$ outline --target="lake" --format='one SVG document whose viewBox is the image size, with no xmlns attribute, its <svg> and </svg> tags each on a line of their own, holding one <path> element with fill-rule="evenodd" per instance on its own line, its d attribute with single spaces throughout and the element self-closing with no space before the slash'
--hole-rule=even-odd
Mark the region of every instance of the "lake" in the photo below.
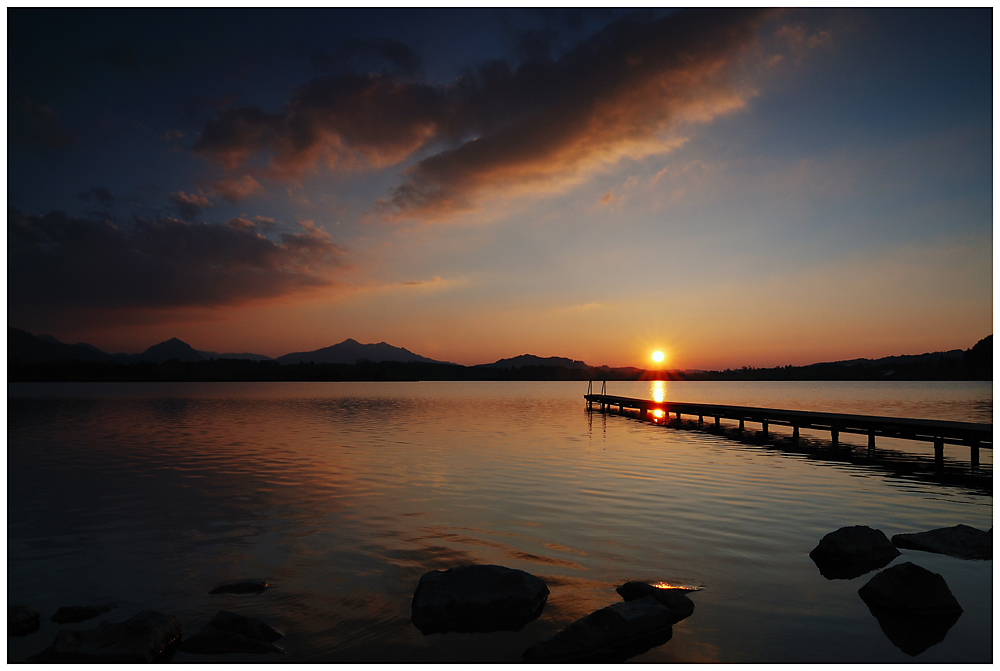
<svg viewBox="0 0 1000 671">
<path fill-rule="evenodd" d="M 88 629 L 104 619 L 120 621 L 145 608 L 175 614 L 190 636 L 222 608 L 260 619 L 287 634 L 279 643 L 288 654 L 204 656 L 177 652 L 174 662 L 518 662 L 524 649 L 596 609 L 621 600 L 613 589 L 629 579 L 703 587 L 691 595 L 695 614 L 675 625 L 670 641 L 630 660 L 638 662 L 820 663 L 992 663 L 992 561 L 972 561 L 904 549 L 894 563 L 910 561 L 943 576 L 965 611 L 941 642 L 912 657 L 893 645 L 856 592 L 874 573 L 850 580 L 826 580 L 807 555 L 826 533 L 860 523 L 893 535 L 961 524 L 992 529 L 992 488 L 945 485 L 921 476 L 738 441 L 707 432 L 675 429 L 585 410 L 586 382 L 424 382 L 420 383 L 214 383 L 8 384 L 8 602 L 42 611 L 41 630 L 24 638 L 8 637 L 8 662 L 19 662 L 49 645 L 60 628 Z M 992 382 L 611 382 L 609 394 L 793 409 L 992 422 Z M 471 563 L 494 563 L 542 576 L 552 592 L 541 616 L 518 632 L 422 634 L 409 622 L 412 593 L 423 572 Z M 55 625 L 48 619 L 60 606 L 120 603 L 106 616 L 74 625 Z M 208 595 L 218 583 L 240 578 L 263 578 L 274 585 L 260 595 Z M 934 452 L 929 445 L 879 438 L 879 449 L 923 455 Z M 968 463 L 968 449 L 947 447 L 948 463 Z M 981 470 L 992 474 L 992 451 L 983 449 Z M 861 449 L 865 436 L 841 436 Z"/>
</svg>

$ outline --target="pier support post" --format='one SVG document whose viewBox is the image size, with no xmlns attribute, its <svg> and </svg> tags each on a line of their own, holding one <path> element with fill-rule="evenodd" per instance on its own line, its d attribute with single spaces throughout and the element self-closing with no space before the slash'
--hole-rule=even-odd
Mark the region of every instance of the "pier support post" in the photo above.
<svg viewBox="0 0 1000 671">
<path fill-rule="evenodd" d="M 941 471 L 943 470 L 943 453 L 944 443 L 943 438 L 936 437 L 934 442 L 935 462 L 935 466 L 936 470 Z"/>
<path fill-rule="evenodd" d="M 681 412 L 679 411 L 678 411 L 675 413 L 677 422 L 679 425 L 681 421 Z"/>
<path fill-rule="evenodd" d="M 839 448 L 839 430 L 833 427 L 831 430 L 832 437 L 831 438 L 832 444 L 834 448 Z"/>
<path fill-rule="evenodd" d="M 720 429 L 721 423 L 720 416 L 715 416 L 714 418 L 714 422 L 716 429 Z"/>
<path fill-rule="evenodd" d="M 873 429 L 869 429 L 868 436 L 868 447 L 869 453 L 874 453 L 876 447 L 876 443 L 875 434 Z"/>
<path fill-rule="evenodd" d="M 698 421 L 699 425 L 703 425 L 704 423 L 704 417 L 703 415 L 699 415 Z"/>
<path fill-rule="evenodd" d="M 797 445 L 799 440 L 799 429 L 798 425 L 793 425 L 792 439 L 793 443 Z"/>
<path fill-rule="evenodd" d="M 979 441 L 971 441 L 970 451 L 971 467 L 973 471 L 977 471 L 979 468 Z"/>
<path fill-rule="evenodd" d="M 647 410 L 644 406 L 639 409 L 639 419 L 643 421 L 646 421 L 648 417 L 647 416 Z"/>
<path fill-rule="evenodd" d="M 762 433 L 765 440 L 768 438 L 768 423 L 766 420 L 762 421 Z"/>
<path fill-rule="evenodd" d="M 745 420 L 741 419 L 739 421 L 739 431 L 742 433 L 744 430 L 744 421 Z"/>
</svg>

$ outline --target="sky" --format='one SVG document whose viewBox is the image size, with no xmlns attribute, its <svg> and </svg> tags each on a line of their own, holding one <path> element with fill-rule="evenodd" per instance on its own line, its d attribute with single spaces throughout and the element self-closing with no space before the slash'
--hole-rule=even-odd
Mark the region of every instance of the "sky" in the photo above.
<svg viewBox="0 0 1000 671">
<path fill-rule="evenodd" d="M 389 343 L 435 359 L 470 365 L 523 354 L 570 357 L 594 365 L 653 367 L 649 354 L 662 349 L 668 368 L 693 369 L 788 365 L 968 348 L 992 332 L 992 9 L 777 10 L 433 9 L 8 9 L 8 325 L 113 352 L 136 352 L 174 336 L 201 350 L 279 355 L 322 348 L 347 339 Z"/>
</svg>

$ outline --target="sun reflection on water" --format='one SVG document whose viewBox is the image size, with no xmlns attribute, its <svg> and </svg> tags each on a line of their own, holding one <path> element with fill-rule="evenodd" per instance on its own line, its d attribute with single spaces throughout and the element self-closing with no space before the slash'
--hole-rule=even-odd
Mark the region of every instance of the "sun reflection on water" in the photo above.
<svg viewBox="0 0 1000 671">
<path fill-rule="evenodd" d="M 679 585 L 666 582 L 656 582 L 651 585 L 659 589 L 671 590 L 694 591 L 701 591 L 702 587 Z"/>
<path fill-rule="evenodd" d="M 666 396 L 666 382 L 661 380 L 657 380 L 651 382 L 651 392 L 654 402 L 663 402 Z"/>
</svg>

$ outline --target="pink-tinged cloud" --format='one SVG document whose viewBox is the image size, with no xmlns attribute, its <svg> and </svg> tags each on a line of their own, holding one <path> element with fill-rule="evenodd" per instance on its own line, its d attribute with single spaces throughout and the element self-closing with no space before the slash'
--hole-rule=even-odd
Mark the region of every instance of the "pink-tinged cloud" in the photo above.
<svg viewBox="0 0 1000 671">
<path fill-rule="evenodd" d="M 393 215 L 434 218 L 474 207 L 487 192 L 520 187 L 540 188 L 574 179 L 592 165 L 668 149 L 662 133 L 677 122 L 705 122 L 742 106 L 746 98 L 733 81 L 734 71 L 756 39 L 757 29 L 765 13 L 754 10 L 695 10 L 674 13 L 660 19 L 625 19 L 612 24 L 557 59 L 528 60 L 515 68 L 500 60 L 486 63 L 445 85 L 420 84 L 388 72 L 377 75 L 344 74 L 314 80 L 296 90 L 286 108 L 273 114 L 251 107 L 230 108 L 205 126 L 193 150 L 216 160 L 229 170 L 262 165 L 277 177 L 295 177 L 322 164 L 335 169 L 388 166 L 402 162 L 417 151 L 444 147 L 407 169 L 403 181 L 380 206 Z"/>
<path fill-rule="evenodd" d="M 213 207 L 213 204 L 202 194 L 188 194 L 183 191 L 179 191 L 174 193 L 169 194 L 168 199 L 173 205 L 182 218 L 186 220 L 195 219 L 202 209 Z"/>
<path fill-rule="evenodd" d="M 263 192 L 263 187 L 251 175 L 245 175 L 241 177 L 228 177 L 213 183 L 212 187 L 216 194 L 231 203 L 235 203 L 249 196 Z"/>
<path fill-rule="evenodd" d="M 221 226 L 170 219 L 138 219 L 125 229 L 106 219 L 72 217 L 60 212 L 29 216 L 11 210 L 8 217 L 8 296 L 10 317 L 78 308 L 147 309 L 241 304 L 255 299 L 278 297 L 332 285 L 334 272 L 344 263 L 345 252 L 311 222 L 303 222 L 299 232 L 281 234 L 275 241 L 264 237 L 254 222 L 237 218 Z"/>
</svg>

